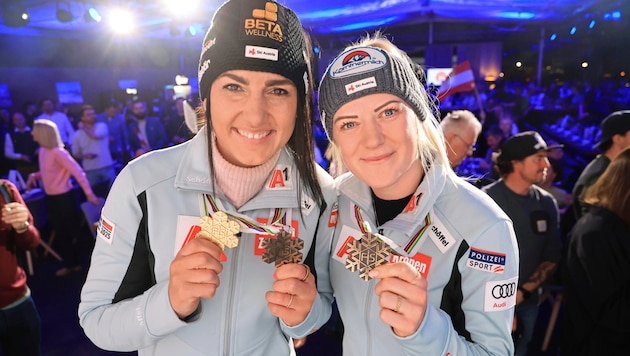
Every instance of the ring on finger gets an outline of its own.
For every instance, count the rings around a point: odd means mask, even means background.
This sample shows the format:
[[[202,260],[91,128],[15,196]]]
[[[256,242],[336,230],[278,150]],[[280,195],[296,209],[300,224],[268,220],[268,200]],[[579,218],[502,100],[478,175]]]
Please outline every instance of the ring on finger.
[[[310,275],[310,267],[308,265],[304,264],[303,265],[305,268],[305,274],[301,281],[304,282],[307,280]]]
[[[290,307],[292,304],[294,297],[294,295],[292,294],[290,294],[290,299],[287,305],[286,304],[286,308],[290,308]]]
[[[393,310],[394,312],[398,313],[402,303],[402,297],[399,295],[397,295],[397,299],[395,307]]]

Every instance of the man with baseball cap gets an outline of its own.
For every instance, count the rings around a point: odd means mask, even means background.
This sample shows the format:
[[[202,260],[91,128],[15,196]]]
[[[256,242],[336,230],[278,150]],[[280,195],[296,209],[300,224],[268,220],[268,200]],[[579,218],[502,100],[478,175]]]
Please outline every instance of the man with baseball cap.
[[[532,336],[538,312],[538,288],[550,278],[556,269],[561,256],[561,247],[559,237],[559,215],[556,200],[548,193],[536,185],[544,180],[550,164],[547,157],[547,152],[562,147],[559,145],[549,146],[536,131],[526,131],[513,136],[506,140],[495,158],[495,162],[501,178],[496,182],[483,188],[505,212],[512,220],[519,247],[519,283],[517,294],[515,316],[518,326],[515,335],[515,355],[526,355],[528,344]]]
[[[600,124],[601,132],[601,140],[594,146],[603,152],[596,156],[585,168],[579,177],[575,185],[572,193],[573,197],[573,210],[577,221],[590,207],[582,201],[583,196],[587,188],[592,185],[608,166],[613,159],[625,148],[630,146],[630,110],[623,110],[614,112],[605,118]]]

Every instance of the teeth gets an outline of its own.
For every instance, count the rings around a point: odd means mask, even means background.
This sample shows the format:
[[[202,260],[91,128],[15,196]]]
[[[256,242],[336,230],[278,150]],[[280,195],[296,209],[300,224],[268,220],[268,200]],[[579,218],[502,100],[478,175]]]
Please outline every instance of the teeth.
[[[243,136],[249,139],[260,139],[266,137],[268,134],[269,136],[270,131],[268,131],[257,133],[252,133],[240,130],[238,130],[238,133]]]

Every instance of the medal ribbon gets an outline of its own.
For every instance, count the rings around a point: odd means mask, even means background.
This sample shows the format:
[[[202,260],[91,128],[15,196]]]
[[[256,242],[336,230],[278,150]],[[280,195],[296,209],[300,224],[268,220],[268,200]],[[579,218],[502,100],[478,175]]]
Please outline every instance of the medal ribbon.
[[[219,201],[214,199],[210,194],[203,194],[203,201],[205,214],[211,216],[218,211],[222,211],[236,222],[238,223],[243,233],[249,233],[275,235],[282,230],[288,231],[292,231],[292,227],[290,226],[291,216],[291,209],[276,208],[270,211],[269,224],[263,224],[248,216],[233,212],[227,212]],[[287,226],[287,219],[289,223]]]
[[[395,254],[402,256],[410,256],[414,254],[416,247],[420,248],[418,244],[419,243],[424,233],[429,227],[431,224],[431,218],[429,212],[425,218],[425,223],[422,228],[418,231],[404,248],[400,246],[395,242],[387,237],[377,233],[372,232],[367,221],[364,220],[362,216],[361,209],[354,203],[354,213],[358,226],[362,233],[371,232],[378,237],[378,239],[388,244]]]

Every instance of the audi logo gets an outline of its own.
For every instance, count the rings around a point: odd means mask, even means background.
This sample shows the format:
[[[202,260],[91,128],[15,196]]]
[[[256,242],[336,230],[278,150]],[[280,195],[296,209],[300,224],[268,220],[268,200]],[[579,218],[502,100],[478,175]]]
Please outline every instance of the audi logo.
[[[517,283],[514,282],[506,284],[495,285],[492,290],[492,296],[496,299],[508,298],[514,295],[516,290],[516,284]]]

